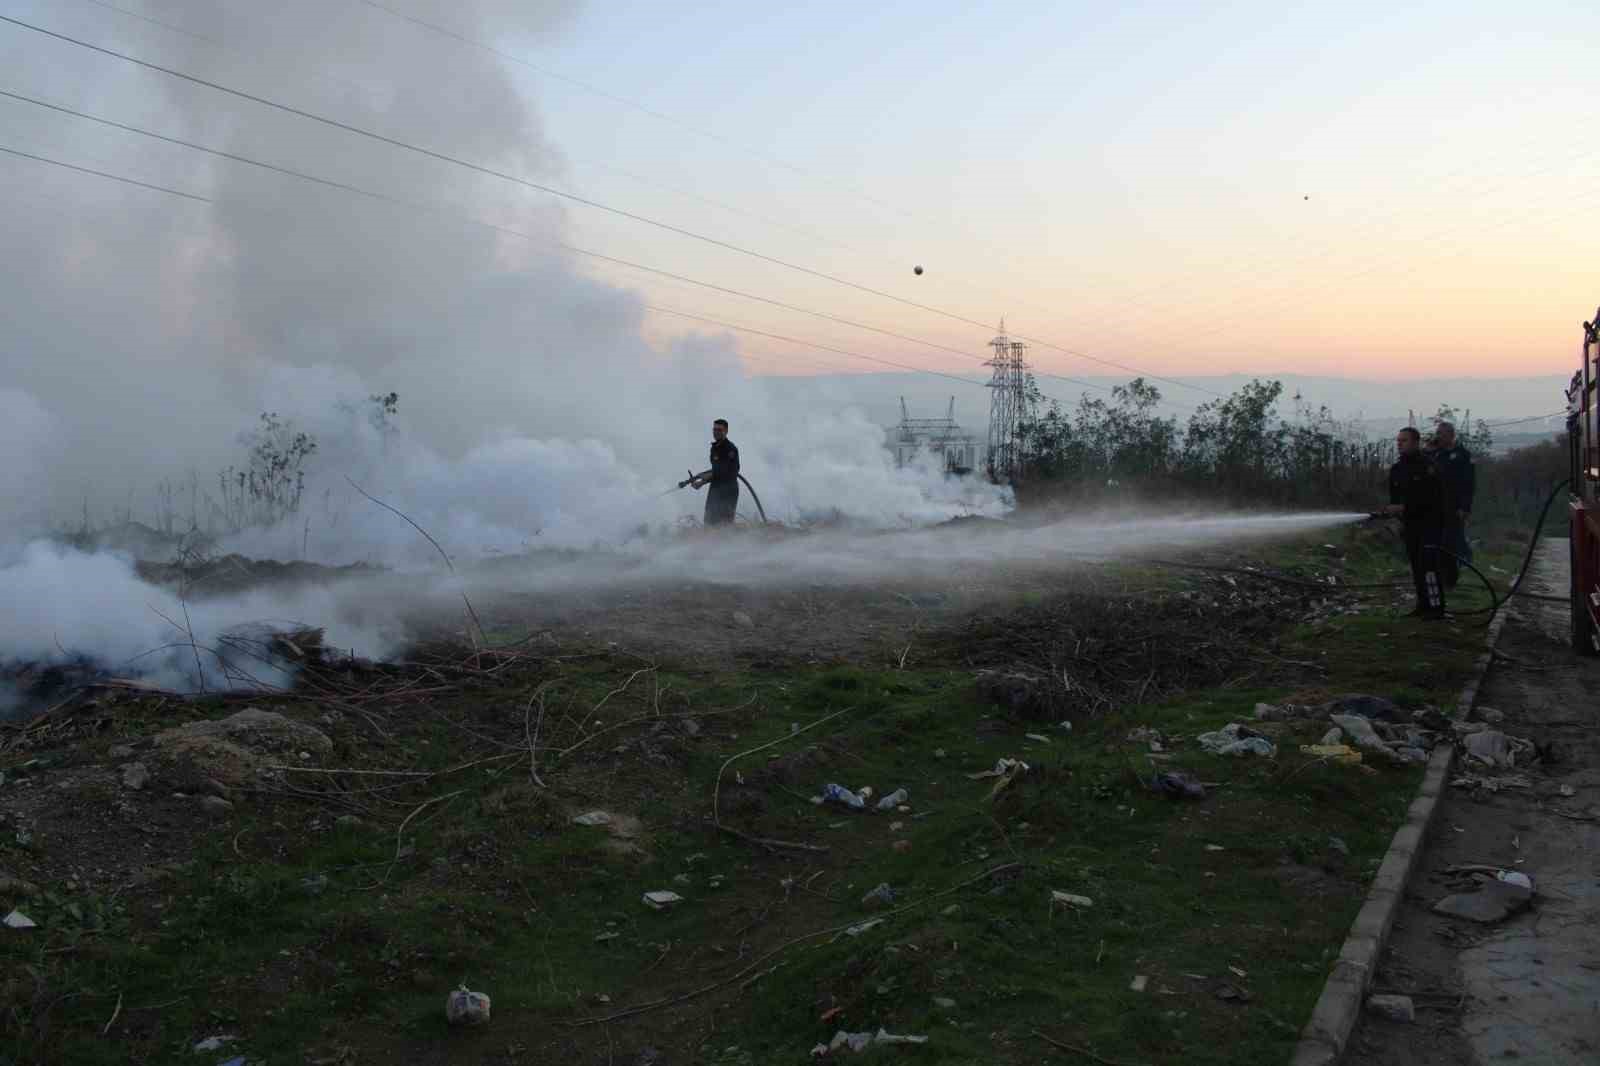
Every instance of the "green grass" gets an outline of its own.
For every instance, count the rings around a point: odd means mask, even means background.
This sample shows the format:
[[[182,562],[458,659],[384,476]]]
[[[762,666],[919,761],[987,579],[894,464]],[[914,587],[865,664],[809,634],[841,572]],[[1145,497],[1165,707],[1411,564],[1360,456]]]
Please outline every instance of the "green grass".
[[[639,1046],[660,1046],[673,1062],[799,1062],[837,1029],[927,1034],[927,1046],[867,1054],[948,1064],[1066,1061],[1033,1031],[1123,1062],[1263,1064],[1284,1062],[1418,780],[1419,770],[1312,764],[1298,753],[1327,723],[1277,725],[1279,758],[1222,759],[1199,753],[1193,735],[1252,715],[1254,703],[1365,691],[1449,707],[1481,645],[1481,626],[1431,626],[1390,616],[1387,605],[1279,633],[1273,666],[1244,689],[1218,688],[1060,726],[1011,720],[978,696],[970,671],[947,668],[892,670],[841,665],[695,670],[665,664],[605,703],[606,724],[659,712],[665,719],[613,731],[558,759],[594,706],[643,664],[609,655],[548,663],[421,710],[396,707],[383,743],[350,717],[325,765],[436,770],[498,753],[510,757],[357,800],[377,811],[375,828],[334,827],[340,807],[277,797],[245,797],[227,822],[196,825],[191,857],[163,880],[104,899],[62,889],[27,903],[41,935],[0,939],[4,1028],[0,1061],[79,1063],[250,1061],[290,1064],[349,1045],[359,1061],[607,1061],[630,1062]],[[912,908],[861,934],[805,938],[721,989],[602,1027],[570,1028],[571,1023],[682,994],[742,971],[796,937],[871,917],[859,899],[882,881]],[[1125,736],[1136,725],[1177,737],[1170,763],[1216,785],[1203,802],[1168,801],[1144,787],[1153,765]],[[724,759],[847,707],[835,721],[738,762],[722,781],[722,819],[745,833],[827,847],[827,852],[771,851],[717,832],[709,823],[712,787]],[[910,790],[911,814],[860,814],[807,802],[826,782]],[[1404,563],[1382,540],[1354,535],[1342,542],[1347,583],[1404,578]],[[605,830],[571,826],[570,816],[596,807],[639,815],[645,856],[615,854]],[[479,1032],[446,1029],[444,994],[462,981],[494,997],[494,1022]],[[528,782],[523,716],[535,684],[546,684],[541,790]],[[966,778],[1003,756],[1025,758],[1033,769],[989,801],[993,781]],[[1323,549],[1311,542],[1257,553],[1280,567],[1321,565]],[[242,1039],[206,1060],[189,1051],[194,1041],[224,1031]],[[687,902],[663,913],[642,906],[642,891],[673,888]],[[1053,888],[1093,898],[1089,909],[1051,909]],[[415,813],[397,863],[395,829],[421,802],[460,791]],[[1004,873],[946,892],[1002,865]],[[1464,591],[1461,610],[1487,601]],[[676,725],[695,714],[697,737]],[[314,719],[316,707],[278,706]]]

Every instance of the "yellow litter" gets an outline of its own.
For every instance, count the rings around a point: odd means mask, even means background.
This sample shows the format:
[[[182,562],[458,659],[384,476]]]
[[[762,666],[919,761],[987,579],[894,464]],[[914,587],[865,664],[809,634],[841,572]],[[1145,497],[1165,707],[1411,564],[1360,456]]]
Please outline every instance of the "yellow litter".
[[[1327,759],[1344,764],[1352,765],[1362,763],[1362,753],[1348,745],[1340,744],[1301,745],[1299,751],[1303,754]]]

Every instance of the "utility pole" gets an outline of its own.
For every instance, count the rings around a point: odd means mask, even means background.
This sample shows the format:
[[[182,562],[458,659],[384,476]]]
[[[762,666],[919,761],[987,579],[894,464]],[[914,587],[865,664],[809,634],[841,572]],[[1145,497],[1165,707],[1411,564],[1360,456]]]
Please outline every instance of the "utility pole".
[[[991,390],[991,406],[989,426],[988,468],[991,479],[1001,483],[1009,482],[1021,474],[1022,450],[1020,436],[1022,428],[1031,418],[1026,389],[1027,365],[1024,359],[1026,345],[1007,336],[1003,317],[1000,322],[998,335],[988,343],[995,354],[984,364],[994,369],[988,386]]]

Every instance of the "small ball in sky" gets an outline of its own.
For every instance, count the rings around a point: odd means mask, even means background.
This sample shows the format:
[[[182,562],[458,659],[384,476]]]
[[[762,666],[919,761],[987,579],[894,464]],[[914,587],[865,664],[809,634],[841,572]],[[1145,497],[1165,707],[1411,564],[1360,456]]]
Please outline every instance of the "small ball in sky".
[[[919,265],[914,267],[914,274],[918,276],[923,275],[923,267]]]
[[[1309,196],[1307,195],[1303,197],[1303,200],[1309,201]]]

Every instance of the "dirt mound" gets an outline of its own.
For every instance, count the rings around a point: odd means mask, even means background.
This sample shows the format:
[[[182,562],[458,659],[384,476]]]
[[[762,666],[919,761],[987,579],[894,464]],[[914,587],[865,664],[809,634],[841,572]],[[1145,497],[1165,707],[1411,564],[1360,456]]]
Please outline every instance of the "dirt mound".
[[[297,759],[302,751],[326,754],[334,745],[329,737],[317,729],[276,713],[249,707],[224,718],[191,723],[163,731],[154,738],[156,754],[169,773],[182,777],[210,778],[226,785],[241,785],[253,778],[269,755],[279,758]]]

